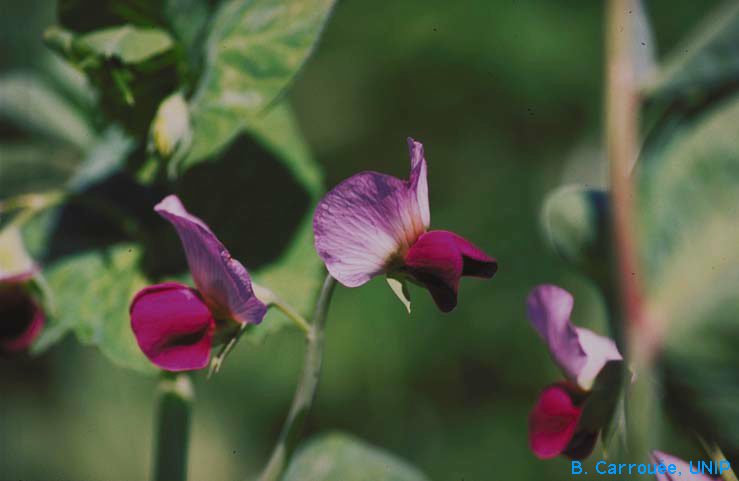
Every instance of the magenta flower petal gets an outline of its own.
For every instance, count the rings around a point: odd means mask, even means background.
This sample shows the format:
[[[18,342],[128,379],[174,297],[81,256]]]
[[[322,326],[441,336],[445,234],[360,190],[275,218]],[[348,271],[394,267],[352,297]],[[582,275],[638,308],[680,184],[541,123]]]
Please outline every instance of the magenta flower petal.
[[[357,287],[384,271],[404,254],[429,225],[428,191],[426,175],[426,165],[421,144],[409,139],[411,158],[411,172],[409,181],[403,181],[391,176],[374,172],[359,173],[342,182],[324,196],[316,208],[313,224],[316,250],[332,276],[347,287]]]
[[[241,323],[249,323],[258,324],[263,319],[267,308],[254,294],[250,277],[243,265],[233,258],[215,235],[203,221],[187,212],[177,196],[170,195],[155,206],[155,211],[173,224],[181,240],[195,285],[214,315],[219,319],[231,319]]]
[[[565,383],[558,383],[547,387],[542,392],[529,417],[529,440],[531,449],[538,458],[547,459],[555,457],[565,452],[573,439],[583,410],[574,403],[568,387]]]
[[[138,292],[132,301],[130,308],[131,326],[139,346],[152,363],[165,370],[178,371],[201,369],[207,366],[210,354],[215,326],[215,320],[208,307],[195,289],[178,283],[164,283],[144,288]]]
[[[428,232],[420,236],[408,251],[404,260],[404,266],[399,269],[428,289],[439,309],[446,313],[450,311],[457,305],[457,295],[459,283],[462,276],[470,276],[488,278],[493,276],[497,268],[497,262],[468,241],[454,233],[447,231],[437,230]]]
[[[657,450],[651,452],[651,462],[657,465],[662,464],[667,468],[671,464],[675,465],[676,469],[676,473],[672,474],[666,473],[659,473],[655,474],[655,478],[659,481],[713,481],[715,478],[702,474],[694,474],[690,472],[690,465],[686,462],[676,457]],[[694,470],[698,469],[694,465]],[[678,471],[682,475],[677,475]]]
[[[424,234],[415,242],[406,255],[403,270],[415,281],[427,288],[432,296],[438,308],[443,312],[448,312],[456,307],[459,282],[463,272],[464,261],[452,237],[443,231],[432,231]]]
[[[45,322],[45,317],[42,309],[32,298],[22,284],[0,285],[0,352],[13,353],[24,351],[29,348],[41,331]]]
[[[546,343],[555,361],[566,376],[577,383],[580,387],[586,390],[590,389],[596,377],[606,362],[613,360],[621,360],[622,358],[614,342],[610,339],[596,334],[586,329],[576,327],[569,321],[574,301],[570,293],[556,285],[542,285],[533,289],[527,300],[528,316],[533,325]]]
[[[462,276],[476,277],[481,278],[488,279],[493,277],[497,271],[497,261],[489,256],[475,245],[462,237],[450,231],[433,231],[428,233],[440,232],[450,237],[451,240],[461,255],[463,260],[463,269]]]

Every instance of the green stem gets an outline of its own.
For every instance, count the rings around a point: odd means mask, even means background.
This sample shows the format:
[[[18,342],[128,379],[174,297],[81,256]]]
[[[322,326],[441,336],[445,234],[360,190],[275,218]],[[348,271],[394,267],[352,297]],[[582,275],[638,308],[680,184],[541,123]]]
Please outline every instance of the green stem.
[[[308,336],[310,333],[311,326],[301,314],[273,291],[264,286],[254,283],[253,284],[254,292],[257,298],[270,307],[275,307],[288,317],[298,329],[302,331],[304,335]]]
[[[307,336],[307,346],[302,374],[295,392],[290,410],[277,443],[274,448],[267,464],[258,478],[259,481],[277,481],[287,466],[290,458],[296,446],[306,418],[312,404],[320,377],[323,353],[324,329],[329,305],[335,285],[335,280],[328,274],[325,280],[316,305],[313,321]]]
[[[631,13],[635,0],[609,0],[606,7],[606,76],[607,80],[605,104],[606,142],[610,168],[610,180],[612,207],[612,225],[616,265],[616,276],[620,304],[618,309],[624,329],[619,341],[626,346],[627,359],[636,373],[636,381],[630,385],[625,404],[628,447],[628,457],[634,462],[644,462],[655,443],[656,430],[654,420],[659,418],[654,369],[651,362],[655,351],[653,327],[645,307],[638,244],[636,195],[631,171],[638,156],[639,146],[638,122],[639,98],[635,75],[632,41],[634,33],[634,17]]]
[[[300,329],[306,336],[310,336],[311,332],[311,326],[294,308],[277,297],[272,300],[272,305],[278,309],[290,319],[298,329]]]
[[[193,387],[189,376],[184,373],[163,373],[158,389],[159,400],[157,418],[154,473],[152,477],[153,481],[185,481],[187,476],[187,460],[189,440],[190,413],[194,395]]]

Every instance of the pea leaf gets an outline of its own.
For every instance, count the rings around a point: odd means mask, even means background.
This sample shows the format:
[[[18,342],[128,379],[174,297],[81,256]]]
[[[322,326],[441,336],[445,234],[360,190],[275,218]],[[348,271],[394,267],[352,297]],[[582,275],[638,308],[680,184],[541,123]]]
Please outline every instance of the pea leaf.
[[[390,453],[367,444],[349,435],[338,433],[334,433],[315,438],[299,451],[291,463],[281,481],[425,481],[429,480],[420,471]]]
[[[657,73],[645,86],[645,94],[653,100],[657,98],[662,100],[681,99],[687,101],[701,101],[711,93],[731,85],[735,90],[739,79],[739,51],[735,48],[739,38],[739,5],[735,2],[726,2],[705,20],[685,42],[674,50]]]
[[[52,88],[37,75],[30,72],[18,71],[0,77],[0,119],[6,120],[27,131],[55,140],[70,144],[80,149],[86,148],[92,144],[96,136],[89,117],[66,98]]]
[[[257,0],[253,1],[229,0],[220,6],[212,21],[206,47],[205,67],[200,83],[191,103],[193,124],[195,132],[193,148],[181,167],[186,168],[212,156],[234,138],[245,125],[249,125],[253,116],[261,112],[282,93],[311,53],[333,6],[335,0]]]
[[[155,369],[138,348],[130,327],[128,308],[133,295],[148,283],[138,266],[142,254],[140,248],[132,244],[121,244],[104,249],[91,251],[66,257],[47,268],[45,274],[53,295],[54,311],[47,326],[34,347],[35,352],[43,351],[67,333],[72,331],[81,343],[96,346],[115,364],[146,373],[154,373]]]
[[[731,380],[723,389],[737,389],[739,381],[735,374],[736,364],[730,355],[739,336],[739,251],[739,224],[737,220],[739,201],[739,144],[735,141],[739,135],[739,96],[735,96],[707,114],[693,126],[684,128],[660,149],[651,151],[640,165],[640,205],[643,257],[650,310],[650,321],[664,338],[665,358],[672,364],[689,365],[702,359],[708,353],[719,358],[710,363],[711,376],[684,378],[679,383],[692,382],[691,395],[686,402],[708,420],[696,427],[706,438],[724,439],[728,419],[736,419],[736,410],[716,396],[713,389],[705,389],[702,384],[712,378]],[[680,422],[687,425],[698,418],[684,410]],[[730,451],[739,449],[738,441],[734,435]],[[668,370],[671,376],[682,376],[680,370]]]
[[[155,56],[163,53],[173,48],[174,42],[168,33],[162,30],[154,28],[142,28],[129,25],[120,26],[107,28],[79,36],[78,41],[80,48],[85,48],[105,58],[116,58],[127,64],[133,64],[143,62]]]

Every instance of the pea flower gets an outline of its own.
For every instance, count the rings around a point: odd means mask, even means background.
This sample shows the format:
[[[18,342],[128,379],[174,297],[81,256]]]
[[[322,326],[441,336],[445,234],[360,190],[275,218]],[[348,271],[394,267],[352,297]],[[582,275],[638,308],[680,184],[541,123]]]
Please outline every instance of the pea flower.
[[[441,311],[449,312],[456,306],[458,289],[461,277],[492,278],[497,269],[497,262],[471,243],[455,233],[442,230],[428,230],[430,223],[427,177],[427,167],[422,144],[410,138],[408,142],[411,160],[410,178],[406,181],[387,175],[370,171],[357,174],[340,183],[319,202],[315,212],[313,224],[316,250],[332,276],[347,287],[359,287],[379,274],[386,274],[393,289],[409,310],[410,302],[404,285],[407,280],[426,288]]]
[[[203,221],[187,212],[178,197],[170,194],[153,209],[174,226],[180,238],[196,289],[179,283],[169,282],[147,287],[135,294],[130,306],[131,326],[139,346],[152,363],[165,370],[178,371],[201,369],[207,366],[216,333],[227,331],[246,323],[258,324],[264,317],[267,307],[255,296],[248,272],[238,261],[232,258],[227,250]]]
[[[7,228],[0,233],[0,353],[11,354],[22,352],[29,348],[41,331],[45,323],[45,316],[43,310],[32,294],[31,283],[38,272],[38,267],[26,252],[20,233],[16,228]]]
[[[621,361],[622,357],[613,341],[584,328],[574,326],[570,320],[574,300],[570,293],[556,285],[540,285],[533,289],[527,300],[528,316],[532,324],[549,348],[552,357],[568,380],[552,384],[543,390],[529,418],[529,428],[530,446],[535,455],[544,460],[562,454],[576,459],[588,457],[597,439],[598,433],[580,429],[579,424],[585,402],[596,378],[606,364],[611,361]]]
[[[693,466],[679,458],[660,451],[654,450],[651,454],[651,461],[656,465],[663,465],[667,468],[664,473],[660,472],[655,473],[655,477],[657,481],[713,481],[713,478],[700,472],[694,472],[698,470],[697,465]],[[724,461],[720,468],[717,462],[716,471],[724,467],[728,470],[730,466],[729,461]],[[671,465],[675,465],[673,469],[669,469]]]

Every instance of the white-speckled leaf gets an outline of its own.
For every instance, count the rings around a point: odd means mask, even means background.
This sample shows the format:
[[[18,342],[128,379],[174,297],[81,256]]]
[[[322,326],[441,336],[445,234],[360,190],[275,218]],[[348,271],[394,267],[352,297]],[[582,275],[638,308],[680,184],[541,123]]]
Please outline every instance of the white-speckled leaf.
[[[155,28],[143,28],[129,25],[106,28],[88,34],[82,35],[77,39],[78,44],[87,48],[99,55],[106,58],[117,58],[124,63],[131,64],[143,62],[155,56],[163,53],[173,48],[174,43],[170,35],[165,31]]]
[[[321,436],[310,441],[299,451],[291,463],[281,481],[429,481],[420,471],[394,455],[346,434],[335,433]]]
[[[231,0],[223,3],[214,16],[206,46],[206,63],[203,75],[191,104],[195,134],[193,148],[182,167],[186,168],[212,155],[234,138],[236,134],[250,122],[249,117],[259,114],[283,92],[314,49],[324,25],[334,4],[334,0]]]
[[[48,324],[34,347],[37,352],[45,349],[69,332],[73,332],[82,344],[96,345],[114,364],[146,373],[153,373],[157,371],[144,356],[137,345],[130,327],[129,304],[135,293],[149,283],[139,269],[140,249],[132,243],[66,257],[48,268],[45,273],[53,294],[54,312],[50,314]]]
[[[639,171],[643,260],[646,270],[649,319],[664,336],[664,364],[667,370],[666,383],[675,390],[669,397],[672,406],[680,415],[680,423],[698,430],[705,438],[724,442],[724,448],[735,451],[739,448],[739,434],[725,427],[739,424],[739,408],[735,400],[729,401],[725,396],[739,391],[739,379],[736,375],[736,346],[739,341],[739,195],[739,97],[734,96],[708,113],[693,125],[684,127],[661,148],[652,150],[641,162]],[[717,378],[725,381],[719,392],[713,385]],[[692,368],[695,374],[688,377],[686,367]],[[669,366],[683,366],[680,370]]]

